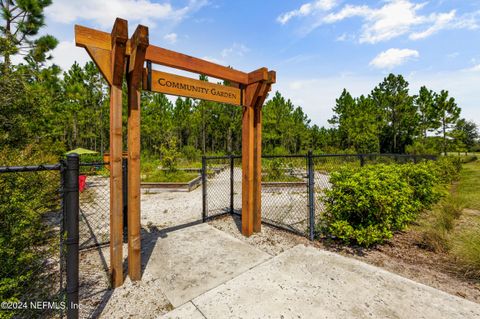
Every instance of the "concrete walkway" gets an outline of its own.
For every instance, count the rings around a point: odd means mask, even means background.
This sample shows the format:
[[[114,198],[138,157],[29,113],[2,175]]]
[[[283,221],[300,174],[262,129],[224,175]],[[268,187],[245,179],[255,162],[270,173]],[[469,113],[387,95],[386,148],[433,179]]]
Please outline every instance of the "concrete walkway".
[[[203,224],[169,234],[169,238],[161,239],[153,252],[146,271],[160,279],[163,292],[176,309],[166,314],[163,318],[409,318],[480,318],[480,305],[415,282],[362,262],[318,249],[299,245],[275,257],[270,256],[206,224]]]
[[[153,250],[145,270],[146,274],[153,278],[157,278],[158,284],[173,307],[177,307],[185,303],[207,291],[245,272],[272,257],[271,256],[207,224],[201,224],[169,233],[166,237],[158,240]]]

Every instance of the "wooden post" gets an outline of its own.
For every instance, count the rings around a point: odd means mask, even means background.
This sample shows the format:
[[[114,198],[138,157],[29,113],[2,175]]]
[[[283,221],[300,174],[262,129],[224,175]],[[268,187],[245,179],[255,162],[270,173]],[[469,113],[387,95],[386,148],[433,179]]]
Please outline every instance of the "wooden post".
[[[140,81],[142,75],[146,49],[148,46],[148,29],[144,26],[139,25],[134,33],[130,42],[131,46],[127,77],[128,91],[128,192],[128,274],[132,281],[141,280],[141,238],[140,234],[141,230],[140,213],[140,112]]]
[[[271,81],[274,81],[275,73],[269,72],[269,81],[263,81],[257,98],[254,104],[255,115],[254,122],[255,147],[254,174],[254,217],[253,215],[254,223],[254,232],[261,232],[261,211],[262,207],[261,198],[262,164],[262,107],[265,100],[271,87]]]
[[[254,153],[254,165],[253,200],[254,203],[253,208],[253,232],[261,232],[261,200],[262,160],[261,156],[262,154],[262,105],[256,104],[254,106],[254,138],[255,142]]]
[[[245,236],[250,236],[253,232],[253,170],[254,148],[254,129],[253,124],[254,116],[253,107],[249,105],[245,105],[243,108],[242,121],[242,234]]]
[[[254,174],[255,152],[255,134],[254,125],[255,111],[254,104],[257,99],[259,92],[261,88],[261,84],[259,82],[248,85],[245,90],[245,93],[242,120],[242,235],[249,236],[254,232]]]
[[[128,25],[126,20],[117,18],[111,34],[112,38],[111,65],[112,82],[110,88],[110,190],[110,255],[111,277],[113,287],[119,287],[123,282],[123,209],[122,186],[122,86],[125,63],[125,53],[126,43],[128,39]]]

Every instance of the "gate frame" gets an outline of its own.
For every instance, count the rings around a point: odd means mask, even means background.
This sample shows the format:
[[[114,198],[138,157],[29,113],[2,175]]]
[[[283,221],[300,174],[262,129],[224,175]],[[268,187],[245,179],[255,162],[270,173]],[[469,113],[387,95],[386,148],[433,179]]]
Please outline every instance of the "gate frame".
[[[151,91],[151,68],[144,69],[145,62],[152,63],[209,76],[227,81],[240,92],[240,104],[243,108],[242,119],[242,235],[249,236],[254,232],[261,232],[261,188],[262,106],[271,88],[276,81],[276,73],[264,67],[248,73],[237,70],[149,44],[149,32],[147,27],[138,25],[132,37],[128,39],[128,20],[116,18],[111,34],[75,24],[75,38],[77,47],[84,47],[110,86],[110,257],[110,274],[113,288],[123,285],[123,275],[122,254],[123,236],[122,155],[122,85],[125,74],[128,88],[128,125],[127,129],[128,159],[128,274],[132,281],[141,280],[140,187],[140,95],[142,88]],[[146,78],[150,83],[141,83]],[[182,78],[191,81],[196,81],[188,78]],[[209,99],[215,100],[213,96]]]

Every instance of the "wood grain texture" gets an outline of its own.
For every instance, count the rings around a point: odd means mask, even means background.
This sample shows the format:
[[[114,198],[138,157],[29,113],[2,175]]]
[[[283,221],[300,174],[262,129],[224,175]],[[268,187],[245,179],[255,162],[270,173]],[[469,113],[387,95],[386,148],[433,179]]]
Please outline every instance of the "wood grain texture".
[[[141,195],[140,184],[141,186],[140,175],[140,91],[134,86],[129,83],[128,88],[128,131],[127,135],[128,143],[128,273],[131,281],[141,280],[141,207],[140,203]]]
[[[123,19],[117,18],[113,27],[111,35],[111,57],[112,79],[112,85],[122,85],[123,80],[124,76],[125,64],[126,47],[126,43],[128,39],[128,22]]]
[[[255,136],[254,123],[255,113],[254,104],[262,87],[261,81],[247,86],[245,90],[244,103],[242,118],[242,234],[245,236],[250,236],[254,230],[254,189],[255,171],[254,167],[255,159]]]
[[[110,85],[112,85],[112,79],[111,54],[111,50],[107,50],[99,48],[87,46],[85,48],[87,52],[96,65],[100,72],[108,83]]]
[[[122,86],[111,86],[110,93],[110,185],[110,266],[112,286],[117,288],[123,284],[123,207],[122,184]]]
[[[246,73],[224,66],[180,53],[155,46],[149,46],[146,55],[146,59],[151,61],[154,63],[163,65],[187,71],[206,75],[238,83],[244,84],[248,84],[248,76]]]
[[[142,79],[143,71],[143,67],[145,59],[146,50],[149,44],[149,32],[147,27],[139,25],[132,36],[130,40],[130,44],[131,46],[127,73],[128,73],[130,84],[136,89],[140,87],[140,82]]]
[[[262,181],[262,107],[269,90],[270,84],[265,81],[260,82],[260,89],[258,90],[258,94],[252,106],[254,110],[254,169],[253,173],[254,177],[253,186],[253,232],[261,232],[262,210],[262,199],[261,201],[262,187],[261,183]]]
[[[207,100],[236,105],[241,105],[241,89],[236,88],[193,79],[177,75],[153,70],[152,73],[152,91],[180,96],[184,96],[199,99]],[[146,83],[146,79],[144,79],[144,83]]]
[[[145,60],[145,53],[149,43],[148,34],[148,28],[139,25],[130,40],[131,45],[131,49],[128,66],[127,78],[128,100],[128,125],[127,129],[128,161],[128,266],[128,273],[131,280],[136,281],[141,279],[141,210],[140,199],[141,194],[140,167],[140,151],[141,147],[140,138],[140,105],[141,101],[140,86],[140,80],[142,79],[143,67]]]
[[[248,76],[248,80],[249,84],[257,82],[264,81],[268,80],[268,69],[264,67],[249,73]]]

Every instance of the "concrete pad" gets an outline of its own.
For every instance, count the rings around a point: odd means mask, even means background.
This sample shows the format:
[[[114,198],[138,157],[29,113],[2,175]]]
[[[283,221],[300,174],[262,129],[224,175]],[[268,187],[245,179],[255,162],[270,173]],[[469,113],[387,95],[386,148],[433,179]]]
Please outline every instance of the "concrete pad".
[[[164,238],[159,238],[156,243],[144,272],[155,278],[158,278],[159,285],[169,301],[174,307],[178,307],[205,292],[231,279],[270,258],[271,256],[219,230],[207,224],[201,224],[170,233]]]
[[[415,282],[362,262],[325,251],[299,245],[220,286],[194,299],[193,302],[206,318],[409,318],[480,318],[480,305]]]
[[[185,304],[166,314],[159,318],[166,319],[179,319],[183,318],[198,319],[203,319],[205,318],[196,307],[191,303],[193,302],[189,302]]]

